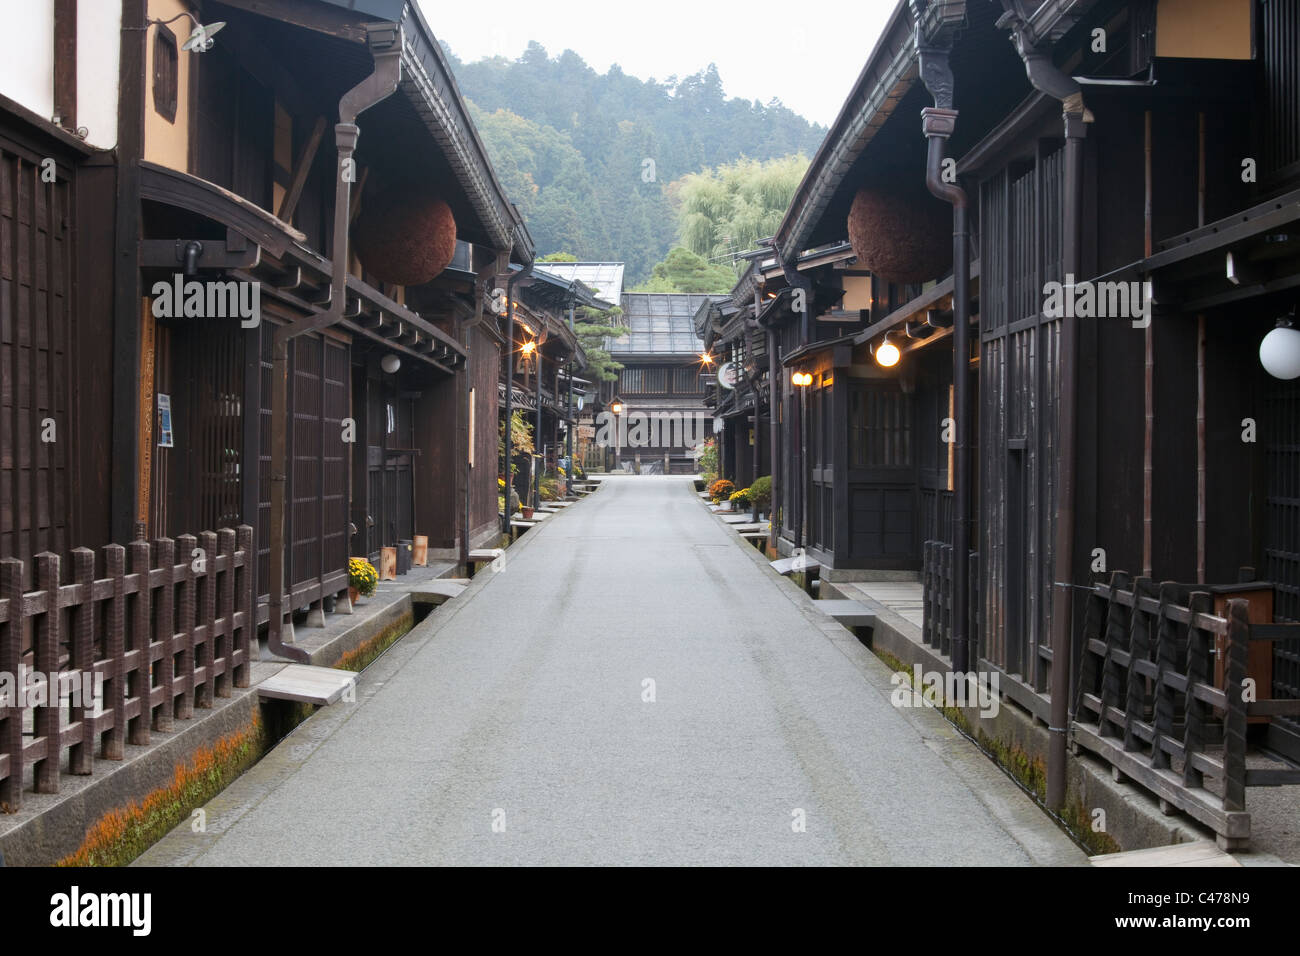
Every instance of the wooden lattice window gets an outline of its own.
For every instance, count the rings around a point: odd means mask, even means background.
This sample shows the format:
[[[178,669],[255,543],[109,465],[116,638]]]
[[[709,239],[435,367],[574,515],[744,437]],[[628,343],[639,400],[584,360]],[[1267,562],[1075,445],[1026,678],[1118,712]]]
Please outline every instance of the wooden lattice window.
[[[177,110],[179,81],[178,76],[178,47],[175,35],[165,26],[159,25],[155,36],[153,62],[153,95],[155,110],[169,122],[175,122]]]

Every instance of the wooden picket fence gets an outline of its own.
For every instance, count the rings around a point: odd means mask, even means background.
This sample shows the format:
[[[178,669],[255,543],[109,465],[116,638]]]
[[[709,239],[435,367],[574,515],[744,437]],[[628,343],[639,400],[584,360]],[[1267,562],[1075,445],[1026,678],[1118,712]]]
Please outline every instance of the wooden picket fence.
[[[83,698],[74,707],[57,704],[58,690],[50,687],[51,706],[7,693],[0,701],[0,810],[15,812],[20,808],[25,769],[31,767],[35,792],[57,793],[64,750],[68,751],[67,773],[91,774],[94,756],[121,761],[125,744],[147,745],[152,731],[171,731],[175,719],[191,719],[195,707],[210,708],[215,697],[230,697],[232,687],[248,687],[256,632],[253,529],[245,524],[239,528],[105,547],[100,551],[103,576],[97,579],[95,553],[86,547],[72,550],[69,580],[61,580],[60,557],[47,552],[34,557],[34,590],[24,593],[24,562],[14,559],[0,560],[0,673],[17,682],[22,671],[45,675],[58,674],[79,688],[85,675],[102,677],[102,710]]]
[[[1246,599],[1228,599],[1223,616],[1213,614],[1213,596],[1204,589],[1113,572],[1109,581],[1088,591],[1071,735],[1075,745],[1098,755],[1110,764],[1117,776],[1128,777],[1157,796],[1164,807],[1176,807],[1211,827],[1227,847],[1242,846],[1250,836],[1250,817],[1245,808],[1246,786],[1300,784],[1300,770],[1248,770],[1246,733],[1248,716],[1300,714],[1300,700],[1267,700],[1268,687],[1256,688],[1260,699],[1250,701],[1243,691],[1250,641],[1292,640],[1300,636],[1300,624],[1250,624]],[[1215,686],[1216,643],[1223,648],[1223,686]],[[1205,787],[1206,776],[1216,779],[1215,792]]]

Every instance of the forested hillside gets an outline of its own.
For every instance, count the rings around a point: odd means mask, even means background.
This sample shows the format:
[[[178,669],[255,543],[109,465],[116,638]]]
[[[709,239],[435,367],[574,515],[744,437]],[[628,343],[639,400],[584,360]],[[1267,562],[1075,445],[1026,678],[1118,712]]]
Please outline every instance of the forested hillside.
[[[616,65],[601,76],[570,50],[553,59],[535,42],[517,59],[493,58],[463,64],[448,50],[455,75],[509,196],[522,208],[540,255],[564,250],[585,259],[626,261],[628,285],[648,279],[653,268],[679,240],[679,191],[683,177],[745,157],[760,160],[814,153],[825,131],[780,104],[726,98],[721,78],[713,65],[687,78],[643,81],[623,73]]]

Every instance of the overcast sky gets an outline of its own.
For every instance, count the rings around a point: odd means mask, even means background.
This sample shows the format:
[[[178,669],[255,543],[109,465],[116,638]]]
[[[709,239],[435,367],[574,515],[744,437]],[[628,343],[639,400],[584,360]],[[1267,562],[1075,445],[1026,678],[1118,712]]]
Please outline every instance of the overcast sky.
[[[495,55],[517,58],[531,39],[540,42],[552,58],[571,48],[600,74],[616,62],[627,74],[664,81],[673,74],[683,78],[716,62],[727,96],[768,102],[774,97],[811,121],[827,125],[834,119],[895,5],[894,0],[845,0],[802,7],[799,2],[758,0],[743,4],[700,0],[660,0],[654,3],[635,0],[565,0],[552,4],[503,0],[488,8],[476,2],[447,3],[442,0],[418,0],[436,38],[447,43],[461,60],[472,61]]]

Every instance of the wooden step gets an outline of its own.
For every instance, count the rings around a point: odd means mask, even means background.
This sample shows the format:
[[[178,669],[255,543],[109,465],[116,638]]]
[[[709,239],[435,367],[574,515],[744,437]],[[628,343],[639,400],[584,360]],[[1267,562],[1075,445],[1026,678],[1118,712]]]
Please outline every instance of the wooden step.
[[[874,627],[876,620],[876,614],[864,605],[856,601],[843,599],[821,599],[813,601],[813,605],[823,612],[845,626],[852,627],[861,626]]]
[[[776,559],[770,563],[771,567],[783,576],[795,573],[794,563],[795,559],[791,557]],[[800,570],[804,572],[818,570],[820,566],[819,562],[809,557],[801,558],[803,566]]]
[[[343,697],[348,688],[354,685],[357,672],[306,664],[287,664],[279,672],[256,685],[259,697],[303,702],[323,706],[333,704]]]

